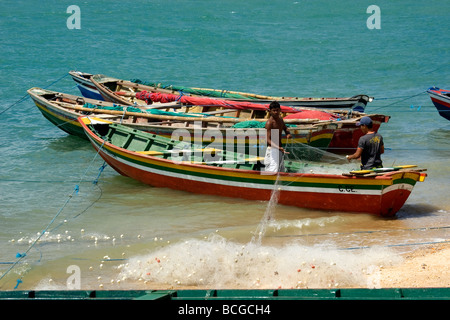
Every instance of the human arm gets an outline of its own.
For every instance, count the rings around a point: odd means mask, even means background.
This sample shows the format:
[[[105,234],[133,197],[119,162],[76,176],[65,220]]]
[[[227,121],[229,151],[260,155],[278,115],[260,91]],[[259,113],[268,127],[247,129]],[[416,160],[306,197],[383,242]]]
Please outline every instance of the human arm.
[[[357,159],[360,158],[363,150],[362,148],[358,147],[355,152],[354,154],[350,155],[348,155],[346,156],[347,160]]]
[[[284,126],[284,130],[286,134],[286,138],[289,139],[293,138],[292,137],[291,133],[290,132],[285,123]]]

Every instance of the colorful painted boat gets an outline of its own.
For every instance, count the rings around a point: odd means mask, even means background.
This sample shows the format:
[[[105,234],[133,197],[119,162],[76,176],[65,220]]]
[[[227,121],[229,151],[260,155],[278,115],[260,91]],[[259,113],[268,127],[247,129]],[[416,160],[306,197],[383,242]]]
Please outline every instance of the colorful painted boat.
[[[427,90],[427,91],[434,105],[441,116],[448,120],[450,120],[450,90],[441,89],[436,87],[432,87]]]
[[[362,98],[357,96],[350,98],[294,98],[303,101],[294,108],[311,107],[322,108],[334,106],[336,108],[348,108],[348,111],[338,110],[331,110],[342,119],[346,119],[335,133],[331,142],[328,147],[327,151],[338,154],[347,154],[355,152],[359,139],[362,135],[361,130],[355,126],[355,117],[370,116],[374,124],[374,130],[378,131],[382,123],[387,123],[391,117],[381,114],[366,114],[362,113],[367,103],[374,99],[362,94]],[[157,85],[152,87],[138,82],[128,81],[102,75],[93,75],[91,78],[92,82],[104,98],[105,100],[125,105],[147,105],[146,101],[136,98],[136,93],[145,91],[150,92],[156,92],[169,95],[174,94],[180,96],[180,91],[184,94],[188,91],[189,96],[195,96],[197,88],[193,88],[194,92],[187,90],[180,88],[173,89],[173,86],[165,86]],[[251,104],[258,100],[262,103],[267,103],[269,100],[257,95],[247,94],[249,98],[256,98],[247,100],[239,96],[243,92],[226,92],[233,95],[229,99],[239,103],[247,102]],[[217,92],[221,92],[219,96],[226,96],[225,90],[205,89]],[[283,104],[289,103],[282,99],[280,99]],[[361,98],[363,101],[354,101]],[[271,98],[281,98],[279,97],[268,97]]]
[[[90,79],[93,75],[93,74],[72,70],[69,74],[75,82],[76,83],[79,90],[82,95],[83,96],[87,98],[99,100],[104,100],[104,98],[93,84]]]
[[[317,210],[336,211],[374,214],[384,216],[393,216],[404,205],[416,183],[425,179],[426,174],[414,169],[398,169],[369,176],[348,173],[347,175],[302,173],[302,164],[286,160],[286,171],[278,174],[269,174],[265,172],[260,157],[191,145],[180,146],[179,142],[124,126],[84,116],[78,119],[92,144],[104,160],[120,174],[155,187],[161,187],[208,195],[212,195],[241,198],[252,200],[268,201],[273,191],[279,192],[278,203],[288,205]]]
[[[285,120],[289,120],[299,118],[304,118],[303,112],[307,112],[315,118],[322,119],[331,119],[330,114],[334,115],[334,119],[339,119],[341,126],[336,132],[327,150],[334,153],[344,154],[353,153],[356,149],[359,139],[363,134],[359,127],[355,125],[358,119],[364,116],[369,116],[373,122],[373,128],[377,133],[382,123],[387,123],[391,117],[381,114],[366,114],[351,110],[330,110],[326,112],[316,109],[291,107],[287,106],[282,106],[282,111],[286,112]],[[149,92],[144,90],[137,93],[128,95],[130,103],[140,104],[145,105],[154,101],[160,102],[163,101],[181,101],[187,104],[206,105],[210,107],[216,105],[220,106],[237,104],[245,108],[255,108],[258,104],[247,102],[230,102],[226,100],[185,96],[179,96],[169,93]]]
[[[180,94],[196,97],[207,97],[218,98],[222,100],[229,100],[239,102],[248,102],[264,104],[268,104],[273,101],[279,101],[283,106],[304,107],[311,108],[352,109],[356,111],[363,112],[367,104],[373,100],[373,98],[363,94],[350,97],[333,98],[323,97],[291,97],[271,96],[235,91],[217,89],[195,88],[167,85],[163,85],[159,83],[153,83],[147,84],[139,80],[131,81],[124,80],[111,77],[104,75],[99,74],[91,76],[91,81],[105,100],[121,104],[140,104],[140,100],[135,98],[135,94],[141,91],[156,92],[171,94],[182,95]]]
[[[90,78],[105,100],[126,105],[147,105],[149,102],[141,98],[146,93],[158,93],[162,96],[177,97],[181,99],[195,101],[196,97],[182,95],[180,92],[166,88],[151,87],[129,81],[121,80],[102,75],[94,75]],[[327,151],[334,153],[343,154],[353,153],[356,149],[359,139],[362,135],[361,130],[355,126],[355,119],[364,116],[370,116],[373,122],[375,132],[379,130],[381,124],[389,121],[390,117],[382,114],[366,114],[351,109],[347,110],[330,110],[327,112],[335,114],[341,119],[345,119],[341,127],[335,133]],[[305,108],[296,106],[282,106],[286,108],[290,108],[294,111],[306,110]],[[235,103],[245,103],[250,106],[256,103],[252,100],[250,101],[235,101]],[[296,116],[293,111],[288,117],[295,118]],[[213,99],[205,101],[212,103]],[[222,99],[216,99],[216,101],[220,101]],[[284,104],[285,100],[280,102]]]
[[[221,143],[220,148],[228,148],[231,144],[237,149],[265,149],[266,130],[262,127],[267,119],[251,119],[253,110],[241,109],[208,112],[207,108],[202,108],[205,112],[192,112],[192,108],[187,112],[162,111],[162,109],[174,109],[188,111],[178,103],[164,104],[153,103],[150,109],[138,108],[130,106],[120,106],[109,102],[90,99],[39,88],[30,88],[28,93],[45,118],[67,133],[86,138],[85,134],[77,120],[79,116],[89,114],[104,118],[116,123],[121,123],[132,128],[164,136],[168,138],[181,134],[193,143],[209,145],[213,142]],[[323,155],[316,149],[327,149],[340,122],[322,121],[307,119],[286,120],[293,138],[288,141],[283,137],[282,141],[286,146],[292,158],[317,159]],[[226,113],[227,117],[217,117],[217,112]],[[254,128],[246,127],[247,122]]]

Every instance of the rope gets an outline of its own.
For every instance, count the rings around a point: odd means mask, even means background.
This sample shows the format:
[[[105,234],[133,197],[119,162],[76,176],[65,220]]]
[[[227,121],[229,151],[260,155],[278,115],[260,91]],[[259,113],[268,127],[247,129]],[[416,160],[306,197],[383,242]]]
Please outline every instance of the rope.
[[[384,106],[381,106],[373,110],[374,111],[375,111],[382,108],[386,108],[393,105],[404,101],[412,98],[423,94],[427,92],[428,91],[423,91],[419,93],[411,96],[407,96],[406,98],[402,98],[404,99],[392,103]],[[384,98],[386,99],[395,99],[395,97],[393,98]],[[376,100],[382,100],[383,98],[379,98]],[[397,98],[399,98],[398,96]]]
[[[98,181],[100,176],[104,169],[107,165],[105,161],[102,166],[99,168],[99,172],[96,178],[92,183],[94,185],[100,190],[100,194],[97,199],[92,202],[82,211],[71,218],[70,219],[72,220],[77,218],[87,211],[96,203],[101,199],[103,195],[103,191],[101,187],[98,185]],[[65,224],[65,222],[63,222],[49,231],[52,232],[59,228],[61,226]]]
[[[63,206],[60,209],[47,226],[39,235],[35,240],[28,248],[24,253],[17,253],[16,257],[17,259],[11,266],[7,271],[0,276],[0,280],[2,280],[19,262],[24,258],[25,258],[28,253],[35,245],[47,231],[48,229],[51,225],[62,212],[63,210],[69,202],[75,193],[78,193],[79,187],[77,184],[74,189],[67,199]]]
[[[10,109],[14,106],[30,98],[30,97],[27,93],[17,101],[12,104],[8,107],[2,111],[0,112],[0,116],[1,115]],[[42,89],[47,89],[58,82],[63,79],[70,74],[68,73],[65,74],[65,75],[52,82],[52,83]]]
[[[81,180],[83,181],[76,180],[78,181],[70,180],[35,180],[17,179],[0,179],[0,182],[9,182],[28,183],[65,183],[82,182],[90,182],[90,180]]]
[[[44,228],[36,239],[32,243],[25,252],[21,253],[17,253],[16,256],[17,260],[0,276],[0,280],[2,280],[20,261],[26,257],[29,252],[36,244],[47,231],[54,222],[60,215],[73,197],[79,193],[79,185],[83,180],[84,176],[86,176],[87,172],[90,168],[97,157],[100,151],[103,147],[104,143],[103,143],[98,150],[88,166],[84,173],[80,178],[78,184],[76,184],[72,192],[68,197],[63,205],[56,214],[51,220],[49,224]],[[98,180],[106,165],[104,162],[100,169],[100,171],[93,183],[93,184],[98,185]],[[94,204],[92,204],[81,213],[74,217],[79,216],[90,208]],[[20,277],[15,288],[16,289],[21,282],[22,282]],[[60,226],[56,226],[53,230],[59,227]],[[94,203],[99,200],[97,199]]]

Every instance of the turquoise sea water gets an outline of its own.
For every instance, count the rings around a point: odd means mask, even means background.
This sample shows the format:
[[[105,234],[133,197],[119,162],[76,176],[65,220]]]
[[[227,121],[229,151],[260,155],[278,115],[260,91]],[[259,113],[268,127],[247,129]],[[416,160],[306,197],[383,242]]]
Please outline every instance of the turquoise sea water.
[[[419,243],[436,243],[449,240],[450,206],[447,189],[449,184],[450,123],[438,115],[425,91],[430,86],[450,88],[449,3],[440,1],[267,1],[157,1],[150,1],[33,1],[1,1],[0,6],[0,185],[0,272],[9,272],[0,281],[0,290],[12,290],[19,282],[19,289],[64,289],[69,275],[67,268],[73,264],[80,268],[82,289],[175,288],[182,286],[224,288],[301,287],[368,286],[367,270],[375,266],[399,262],[399,253],[417,248]],[[266,211],[267,203],[198,195],[146,186],[119,175],[107,166],[101,174],[97,185],[93,184],[103,163],[89,144],[56,128],[43,117],[30,99],[26,99],[26,90],[36,86],[69,93],[80,94],[67,72],[71,70],[101,73],[124,79],[138,78],[150,81],[189,86],[234,90],[273,95],[334,97],[366,94],[376,97],[365,112],[389,114],[392,119],[381,127],[387,149],[384,164],[415,164],[428,169],[428,179],[416,187],[405,205],[394,219],[344,213],[317,212],[276,205],[261,245],[250,241]],[[380,7],[381,29],[368,29],[366,21],[372,14],[365,11],[372,3]],[[65,10],[71,5],[78,5],[81,12],[81,29],[68,29],[66,21],[72,15]],[[318,266],[311,275],[297,271],[304,264]],[[28,255],[11,269],[17,253]],[[37,244],[32,243],[43,230],[50,231]]]

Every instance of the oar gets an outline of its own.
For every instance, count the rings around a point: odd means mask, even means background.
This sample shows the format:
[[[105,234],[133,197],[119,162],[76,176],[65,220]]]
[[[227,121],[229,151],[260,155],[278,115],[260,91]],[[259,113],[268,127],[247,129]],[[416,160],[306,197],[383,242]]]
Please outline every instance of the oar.
[[[417,165],[401,165],[399,166],[383,168],[376,168],[364,170],[358,170],[350,171],[351,174],[357,174],[357,175],[361,174],[365,174],[370,173],[396,171],[402,169],[417,167]]]

